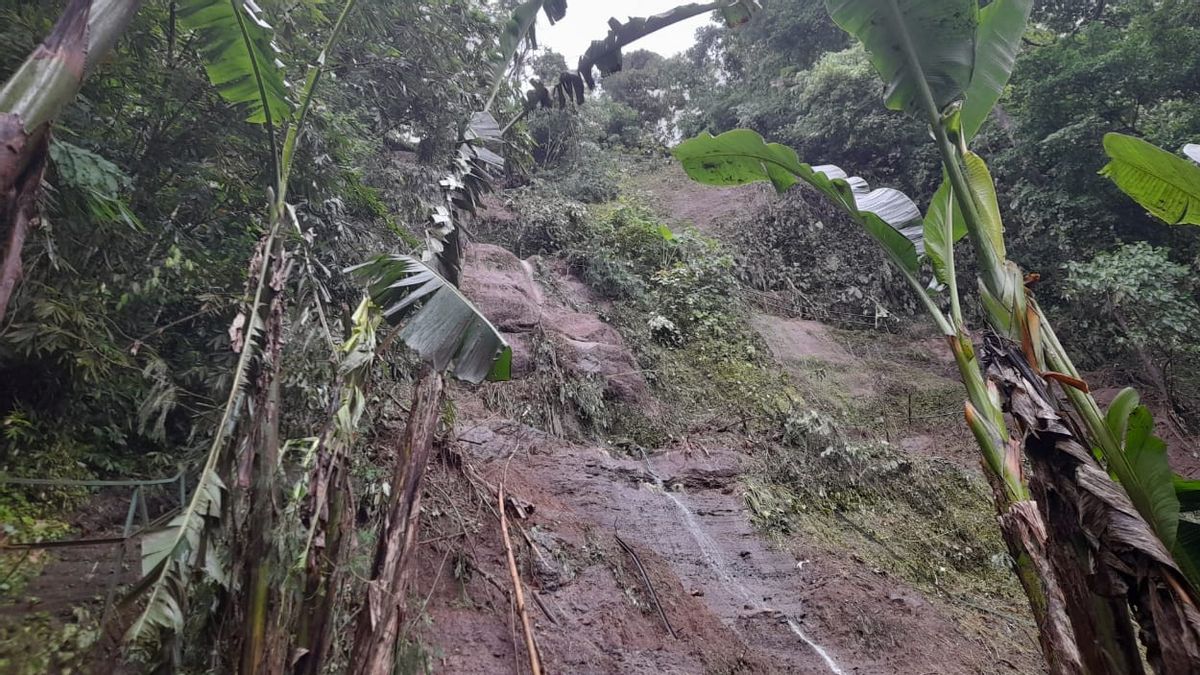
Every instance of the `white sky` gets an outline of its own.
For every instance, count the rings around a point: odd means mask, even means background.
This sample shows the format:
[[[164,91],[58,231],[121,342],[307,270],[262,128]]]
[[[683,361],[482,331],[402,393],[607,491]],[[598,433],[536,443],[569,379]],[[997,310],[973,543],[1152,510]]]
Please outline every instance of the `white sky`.
[[[608,31],[607,20],[612,16],[625,23],[629,16],[648,16],[660,13],[682,4],[682,0],[569,0],[565,19],[550,26],[544,14],[539,14],[537,33],[539,47],[548,47],[563,54],[569,67],[574,67],[579,57],[594,40],[604,39]],[[668,56],[684,51],[692,46],[696,29],[708,22],[712,16],[711,12],[685,20],[648,36],[629,45],[625,50],[647,49]]]

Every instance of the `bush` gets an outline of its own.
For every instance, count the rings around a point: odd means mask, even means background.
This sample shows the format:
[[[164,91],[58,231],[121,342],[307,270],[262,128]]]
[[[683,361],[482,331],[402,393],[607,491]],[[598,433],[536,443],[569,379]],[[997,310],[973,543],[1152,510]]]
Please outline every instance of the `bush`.
[[[808,317],[843,326],[877,325],[881,318],[911,315],[917,310],[917,301],[910,288],[886,260],[878,244],[825,199],[806,187],[801,187],[734,222],[731,237],[738,237],[740,251],[736,254],[736,275],[751,289],[787,296]]]
[[[1138,242],[1098,254],[1088,262],[1067,262],[1066,297],[1078,306],[1087,307],[1086,314],[1078,318],[1078,333],[1088,336],[1090,349],[1125,364],[1133,357],[1139,362],[1125,366],[1130,371],[1149,378],[1180,411],[1200,409],[1200,391],[1191,380],[1200,352],[1195,337],[1200,330],[1200,306],[1197,302],[1193,269],[1170,260],[1166,249]]]

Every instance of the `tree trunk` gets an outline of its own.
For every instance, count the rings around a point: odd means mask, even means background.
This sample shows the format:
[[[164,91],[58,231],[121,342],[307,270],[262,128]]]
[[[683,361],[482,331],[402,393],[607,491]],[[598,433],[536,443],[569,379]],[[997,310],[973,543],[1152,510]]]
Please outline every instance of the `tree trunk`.
[[[0,263],[0,323],[4,319],[11,296],[21,274],[21,252],[26,235],[37,219],[36,199],[42,168],[47,156],[49,127],[65,105],[73,99],[86,76],[98,61],[107,55],[140,6],[140,0],[70,0],[50,33],[0,89],[0,208],[1,226],[8,228],[4,253]],[[33,196],[25,207],[17,207],[23,197]],[[28,178],[35,173],[39,180],[31,185]]]
[[[310,554],[306,585],[304,589],[301,624],[297,634],[297,651],[301,654],[292,671],[297,675],[318,675],[331,647],[334,624],[333,615],[339,599],[345,573],[346,559],[353,531],[353,516],[350,504],[350,488],[340,458],[328,457],[318,458],[318,465],[334,464],[322,469],[320,473],[329,477],[326,483],[329,494],[328,516],[318,527],[324,530],[318,534],[324,539],[323,547],[313,542],[314,550]],[[321,513],[313,513],[311,517],[322,518]]]
[[[1123,488],[1108,475],[1058,412],[1045,384],[1028,363],[1019,345],[992,335],[985,340],[981,358],[989,379],[997,384],[1007,411],[1011,413],[1024,437],[1024,449],[1033,470],[1029,485],[1049,530],[1049,549],[1058,579],[1068,585],[1063,596],[1090,673],[1141,673],[1144,667],[1129,611],[1135,614],[1148,661],[1155,672],[1171,675],[1200,673],[1200,613],[1194,593],[1162,543],[1135,508]]]
[[[442,374],[425,365],[416,383],[413,401],[401,446],[398,450],[391,491],[391,502],[381,530],[370,581],[367,588],[367,601],[358,618],[350,669],[351,675],[391,675],[395,652],[412,565],[419,522],[419,507],[422,480],[431,451],[437,424],[444,382]]]
[[[43,136],[36,144],[33,161],[28,165],[12,186],[0,194],[0,216],[10,225],[3,258],[0,262],[0,327],[3,323],[9,302],[23,272],[21,254],[26,237],[37,225],[42,181],[47,157],[48,139]],[[3,126],[15,118],[0,114],[0,145],[5,135]],[[6,152],[0,148],[0,154]]]
[[[1081,675],[1086,672],[1083,663],[1083,652],[1072,627],[1062,589],[1048,553],[1048,534],[1036,503],[1031,501],[1020,501],[1000,506],[999,524],[1019,579],[1029,600],[1038,627],[1039,641],[1051,675]]]

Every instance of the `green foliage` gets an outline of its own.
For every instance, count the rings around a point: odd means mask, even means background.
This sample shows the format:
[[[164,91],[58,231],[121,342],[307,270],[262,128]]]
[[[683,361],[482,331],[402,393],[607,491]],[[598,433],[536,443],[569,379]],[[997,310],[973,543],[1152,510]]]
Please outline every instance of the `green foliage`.
[[[208,77],[228,102],[245,107],[249,114],[247,120],[254,123],[270,123],[280,127],[291,116],[292,105],[280,52],[273,42],[274,34],[258,6],[245,0],[188,0],[179,7],[176,17],[181,27],[196,32],[196,44],[203,57]]]
[[[1186,290],[1194,278],[1190,267],[1171,261],[1165,249],[1138,243],[1122,246],[1110,252],[1102,253],[1086,263],[1069,263],[1068,298],[1089,306],[1096,320],[1086,325],[1089,330],[1108,330],[1118,341],[1130,341],[1134,347],[1147,349],[1167,355],[1197,351],[1194,337],[1200,326],[1200,309],[1193,294]]]
[[[627,107],[636,113],[636,124],[661,142],[669,142],[671,138],[673,112],[686,106],[685,93],[681,85],[677,62],[668,60],[658,54],[644,50],[637,50],[625,55],[623,69],[604,78],[603,87],[605,98]]]
[[[1125,245],[1097,255],[1089,261],[1068,263],[1067,298],[1089,308],[1079,331],[1092,337],[1086,344],[1101,354],[1125,363],[1127,368],[1161,388],[1153,372],[1146,372],[1144,364],[1162,370],[1169,388],[1164,394],[1178,396],[1177,405],[1190,410],[1198,394],[1193,374],[1200,352],[1194,336],[1200,329],[1200,305],[1196,302],[1192,267],[1171,261],[1167,249],[1137,243]],[[1144,361],[1131,363],[1124,354],[1143,355]]]
[[[38,675],[49,672],[73,673],[86,671],[92,664],[91,648],[102,636],[95,617],[82,607],[74,609],[66,621],[47,612],[31,612],[26,622],[0,625],[0,670],[15,675]]]
[[[1104,147],[1111,160],[1101,171],[1101,175],[1109,178],[1123,191],[1157,217],[1170,224],[1187,224],[1200,225],[1200,166],[1181,158],[1139,139],[1122,134],[1110,133],[1104,136]]]

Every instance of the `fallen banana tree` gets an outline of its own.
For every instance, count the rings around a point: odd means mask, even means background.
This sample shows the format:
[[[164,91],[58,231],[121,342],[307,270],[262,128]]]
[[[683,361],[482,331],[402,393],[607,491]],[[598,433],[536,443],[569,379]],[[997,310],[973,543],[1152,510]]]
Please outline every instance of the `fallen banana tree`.
[[[967,391],[966,420],[981,449],[1005,541],[1036,620],[1047,665],[1053,673],[1141,673],[1147,663],[1156,673],[1200,672],[1200,619],[1196,595],[1198,549],[1191,524],[1180,520],[1181,502],[1191,507],[1193,483],[1172,476],[1162,442],[1152,435],[1148,412],[1123,398],[1102,414],[1041,311],[1018,265],[1006,259],[1002,217],[986,161],[967,148],[1008,82],[1030,10],[1031,0],[994,0],[981,9],[975,1],[827,0],[827,9],[836,23],[863,43],[884,83],[886,107],[914,115],[928,123],[940,154],[945,178],[924,216],[907,195],[885,188],[873,190],[837,167],[804,165],[791,150],[744,130],[687,140],[673,151],[693,180],[726,186],[765,179],[782,191],[803,180],[843,209],[879,243],[945,336]],[[954,243],[967,236],[979,267],[979,300],[994,336],[977,355],[964,319],[954,262]],[[1074,408],[1078,422],[1058,411],[1063,398]],[[921,281],[922,261],[934,270],[931,285]],[[1031,476],[1024,475],[1022,457],[1034,468]]]

